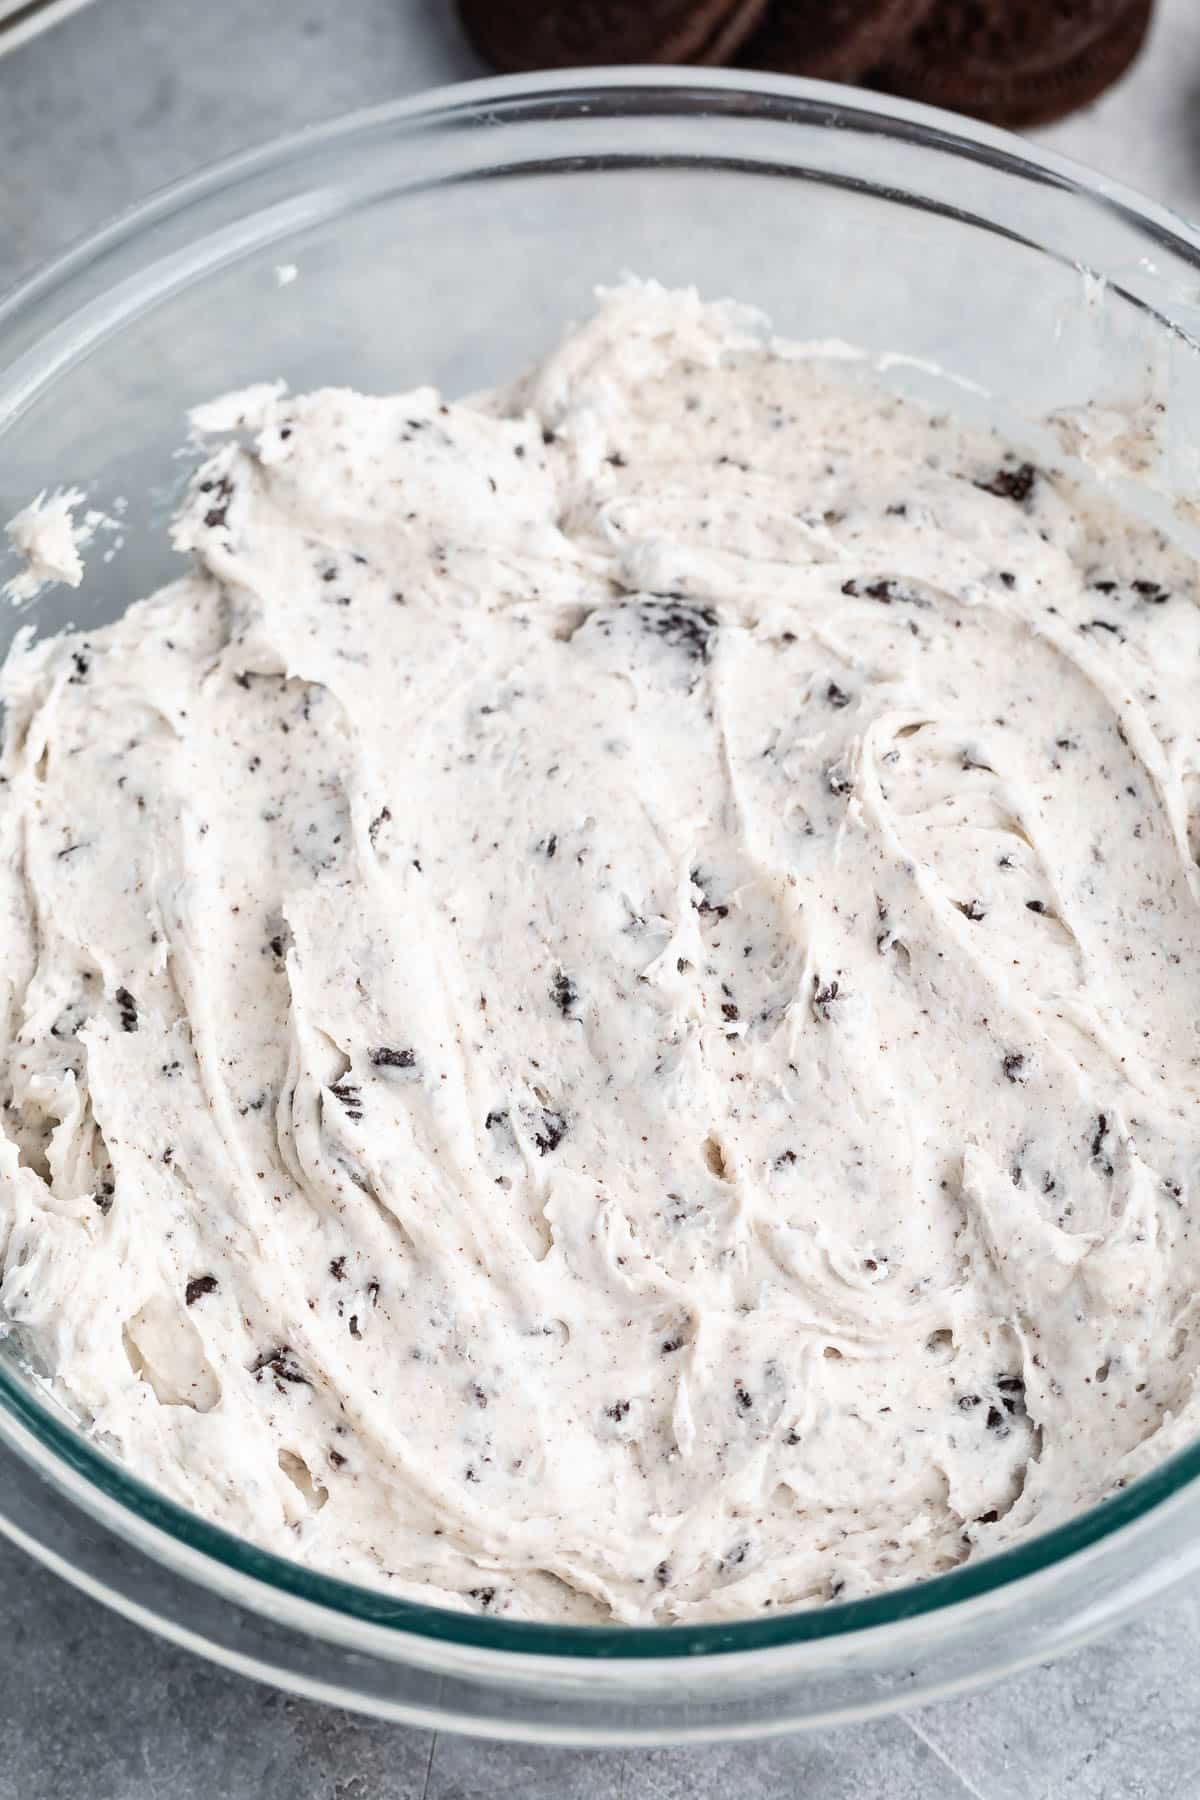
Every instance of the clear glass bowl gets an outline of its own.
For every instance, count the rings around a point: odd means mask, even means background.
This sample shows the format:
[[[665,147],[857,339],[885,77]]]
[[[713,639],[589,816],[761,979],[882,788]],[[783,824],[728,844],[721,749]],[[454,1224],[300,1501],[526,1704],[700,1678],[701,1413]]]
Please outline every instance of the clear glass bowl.
[[[82,590],[53,589],[32,611],[41,631],[109,619],[178,568],[162,529],[187,469],[178,454],[185,409],[216,392],[267,377],[391,390],[431,379],[456,394],[511,374],[589,306],[592,289],[630,270],[759,304],[789,337],[845,338],[885,357],[885,377],[943,407],[980,414],[1036,447],[1047,412],[1102,401],[1116,419],[1159,405],[1156,453],[1124,483],[1125,496],[1183,531],[1197,463],[1188,439],[1200,414],[1200,235],[1156,206],[1003,134],[896,101],[783,79],[628,71],[475,84],[324,127],[185,183],[90,240],[0,306],[0,518],[43,486],[78,484],[106,510],[124,495],[124,548],[107,564],[96,552]],[[1153,1598],[1200,1562],[1200,1445],[1090,1513],[994,1558],[882,1597],[730,1625],[596,1630],[510,1623],[413,1605],[313,1573],[213,1528],[135,1481],[73,1426],[7,1342],[0,1346],[0,1528],[77,1584],[155,1629],[253,1675],[389,1717],[496,1735],[601,1742],[748,1734],[871,1714],[1049,1657]],[[0,651],[23,615],[0,622]]]

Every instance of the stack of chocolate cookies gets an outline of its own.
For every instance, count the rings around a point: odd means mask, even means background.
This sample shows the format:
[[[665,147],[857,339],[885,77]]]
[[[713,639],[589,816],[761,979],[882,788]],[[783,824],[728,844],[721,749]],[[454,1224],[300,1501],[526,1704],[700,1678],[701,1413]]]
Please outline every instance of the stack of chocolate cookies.
[[[458,0],[465,28],[480,53],[501,72],[622,63],[724,64],[857,84],[970,114],[1011,128],[1045,124],[1091,102],[1122,75],[1138,54],[1150,23],[1153,0]]]

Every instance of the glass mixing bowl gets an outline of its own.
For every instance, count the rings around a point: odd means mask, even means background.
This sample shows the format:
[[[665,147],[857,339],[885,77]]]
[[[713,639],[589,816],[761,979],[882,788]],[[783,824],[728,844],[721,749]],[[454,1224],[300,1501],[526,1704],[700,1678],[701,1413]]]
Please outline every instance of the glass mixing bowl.
[[[1200,234],[1154,205],[1001,133],[901,102],[769,77],[628,71],[484,82],[366,113],[239,159],[174,189],[87,242],[0,306],[0,519],[44,486],[76,484],[107,512],[123,497],[123,547],[107,562],[98,543],[82,590],[57,589],[0,622],[0,647],[26,617],[44,631],[107,620],[178,569],[162,528],[188,468],[179,455],[185,409],[204,397],[266,377],[392,390],[430,380],[457,394],[511,374],[589,307],[592,289],[630,270],[759,304],[788,337],[846,339],[879,356],[882,377],[938,406],[991,419],[1034,450],[1055,443],[1043,421],[1096,401],[1124,499],[1186,534],[1197,463],[1187,433],[1200,415]],[[309,1571],[216,1529],[131,1478],[57,1407],[10,1340],[0,1346],[0,1528],[70,1580],[149,1626],[247,1673],[388,1717],[507,1737],[628,1742],[759,1733],[868,1714],[953,1689],[1059,1652],[1155,1597],[1200,1562],[1200,1444],[1073,1522],[979,1563],[881,1597],[737,1623],[635,1630],[513,1623],[418,1606]],[[1121,452],[1129,420],[1155,427],[1133,457]]]

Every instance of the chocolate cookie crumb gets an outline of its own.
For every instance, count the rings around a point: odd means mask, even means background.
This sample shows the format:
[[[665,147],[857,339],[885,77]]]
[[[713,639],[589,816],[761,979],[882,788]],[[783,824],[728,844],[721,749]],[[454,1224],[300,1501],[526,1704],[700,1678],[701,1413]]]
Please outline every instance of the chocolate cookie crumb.
[[[564,1017],[569,1017],[578,1000],[578,991],[574,982],[560,969],[556,973],[551,984],[551,997],[555,1005]]]
[[[976,480],[974,485],[984,491],[1023,505],[1032,494],[1037,478],[1037,471],[1032,464],[1025,462],[1015,468],[1001,467],[989,478]]]
[[[562,1114],[544,1107],[540,1114],[540,1122],[534,1132],[534,1142],[540,1155],[544,1156],[551,1153],[557,1149],[567,1132],[567,1122]]]
[[[329,1085],[329,1091],[342,1105],[350,1119],[360,1121],[363,1117],[361,1089],[355,1084],[344,1079]]]

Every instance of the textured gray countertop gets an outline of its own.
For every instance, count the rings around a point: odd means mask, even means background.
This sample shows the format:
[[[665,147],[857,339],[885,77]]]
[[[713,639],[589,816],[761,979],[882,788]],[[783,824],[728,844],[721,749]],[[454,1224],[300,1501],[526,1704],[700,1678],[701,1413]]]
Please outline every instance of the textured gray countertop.
[[[155,1640],[78,1594],[0,1540],[0,1800],[460,1800],[511,1795],[518,1800],[936,1800],[1200,1800],[1200,1586],[1059,1664],[1031,1670],[981,1693],[878,1722],[754,1745],[601,1753],[488,1745],[375,1723],[251,1685]],[[335,9],[307,0],[280,7],[249,0],[99,0],[60,28],[0,61],[0,290],[146,192],[222,155],[327,115],[482,72],[457,32],[445,0],[363,0]],[[1088,113],[1041,135],[1043,141],[1113,173],[1185,212],[1200,214],[1200,7],[1195,0],[1161,0],[1152,43],[1132,78]]]

